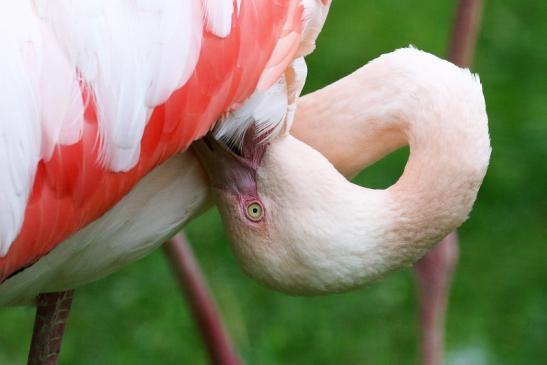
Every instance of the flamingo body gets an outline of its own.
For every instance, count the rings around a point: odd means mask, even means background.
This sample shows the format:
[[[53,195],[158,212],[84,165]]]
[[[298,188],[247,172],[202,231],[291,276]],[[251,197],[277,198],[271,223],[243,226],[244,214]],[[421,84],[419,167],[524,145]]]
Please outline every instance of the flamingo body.
[[[176,230],[203,206],[206,188],[194,160],[187,155],[175,156],[210,129],[223,113],[240,107],[249,96],[268,92],[294,59],[306,53],[318,32],[315,17],[324,20],[326,3],[317,1],[180,1],[151,1],[80,4],[70,2],[23,1],[1,5],[0,42],[6,51],[0,67],[0,77],[7,81],[0,88],[4,99],[0,103],[0,131],[4,144],[0,146],[1,184],[0,201],[0,303],[15,302],[44,290],[64,288],[95,279],[144,254]],[[137,214],[158,186],[163,186],[167,202],[170,193],[184,196],[169,207],[180,209],[177,213],[167,207],[154,205],[156,213],[167,209],[172,215],[156,219],[157,225],[151,224],[134,245],[120,243],[120,232],[135,238],[136,234],[129,234],[131,215],[136,215],[148,223],[155,212],[146,209],[147,216]],[[145,180],[137,193],[126,196],[134,186],[157,166],[161,166],[160,172]],[[183,184],[178,188],[164,181],[171,172],[172,181]],[[53,250],[51,259],[37,261]],[[108,213],[119,202],[117,211]]]

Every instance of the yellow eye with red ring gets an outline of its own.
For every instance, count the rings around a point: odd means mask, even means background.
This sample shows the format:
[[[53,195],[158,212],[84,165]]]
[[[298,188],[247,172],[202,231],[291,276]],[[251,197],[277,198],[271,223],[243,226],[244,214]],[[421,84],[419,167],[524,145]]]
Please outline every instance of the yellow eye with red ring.
[[[245,213],[247,218],[254,222],[258,222],[259,221],[263,218],[264,212],[264,211],[263,207],[261,203],[257,201],[252,201],[247,204]]]

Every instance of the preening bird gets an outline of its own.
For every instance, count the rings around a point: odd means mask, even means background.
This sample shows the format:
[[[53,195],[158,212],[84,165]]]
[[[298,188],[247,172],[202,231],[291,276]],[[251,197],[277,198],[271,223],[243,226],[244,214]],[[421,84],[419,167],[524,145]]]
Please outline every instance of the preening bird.
[[[349,151],[345,146],[337,146],[335,142],[357,144],[375,135],[375,159],[381,157],[383,153],[408,143],[410,147],[410,156],[403,174],[394,185],[384,190],[367,189],[348,182],[320,152],[288,134],[264,142],[250,130],[239,146],[232,148],[218,142],[211,136],[195,144],[195,150],[208,174],[215,199],[241,265],[251,276],[271,287],[293,294],[311,294],[343,291],[367,284],[394,270],[414,263],[435,243],[459,226],[467,219],[488,166],[490,151],[486,109],[479,79],[469,72],[434,56],[408,47],[385,55],[315,95],[312,119],[330,119],[331,126],[311,132],[309,139],[328,139],[331,128],[343,129],[345,133],[333,133],[334,141],[329,141],[335,160],[336,150]],[[344,159],[358,171],[369,162],[357,156]]]
[[[70,289],[101,277],[146,254],[177,232],[184,223],[204,209],[208,193],[202,172],[191,154],[178,154],[209,130],[227,113],[237,113],[240,119],[232,118],[219,129],[218,136],[230,140],[241,134],[258,118],[261,128],[273,136],[293,98],[289,102],[283,90],[298,89],[303,77],[296,76],[292,62],[311,52],[328,10],[328,3],[323,0],[295,0],[280,2],[264,0],[233,0],[99,1],[88,2],[25,0],[0,3],[0,95],[0,304],[13,304],[32,301],[39,293]],[[267,106],[282,96],[283,100],[273,109]]]
[[[302,57],[311,52],[330,5],[329,0],[238,0],[95,1],[91,2],[26,0],[0,3],[0,203],[0,305],[33,302],[39,293],[71,289],[106,275],[150,252],[208,206],[208,181],[193,153],[181,153],[211,129],[213,133],[195,148],[207,174],[241,264],[249,274],[268,285],[290,293],[321,293],[345,290],[365,284],[418,259],[431,244],[465,221],[485,172],[490,151],[483,98],[479,82],[471,74],[433,56],[408,48],[379,58],[352,75],[308,97],[296,108],[296,102],[306,75]],[[352,186],[321,153],[348,176],[406,143],[411,145],[411,157],[399,182],[385,191]],[[287,133],[295,117],[293,132],[302,142]]]

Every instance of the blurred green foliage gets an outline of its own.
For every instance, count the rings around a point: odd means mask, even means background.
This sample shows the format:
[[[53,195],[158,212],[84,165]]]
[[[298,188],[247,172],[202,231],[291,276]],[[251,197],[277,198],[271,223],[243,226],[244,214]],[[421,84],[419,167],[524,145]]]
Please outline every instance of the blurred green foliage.
[[[447,322],[446,364],[547,364],[547,181],[547,2],[534,0],[522,1],[487,1],[473,69],[480,74],[487,101],[493,150],[491,165],[471,218],[460,231],[461,259],[454,282]],[[240,271],[225,239],[217,212],[211,211],[190,224],[187,231],[209,280],[228,328],[239,351],[247,364],[418,364],[416,302],[411,272],[407,270],[394,274],[372,287],[351,293],[317,298],[294,298],[258,286]],[[205,364],[207,358],[193,323],[161,253],[157,252],[110,277],[78,290],[61,358],[61,364]],[[445,54],[454,8],[454,1],[352,0],[335,0],[315,53],[308,58],[309,72],[307,92],[321,87],[349,73],[380,54],[409,44],[441,56]],[[0,313],[0,364],[24,364],[30,338],[34,309],[30,308],[1,308]],[[371,187],[384,187],[395,181],[402,170],[407,153],[404,149],[368,169],[358,177],[358,182]]]

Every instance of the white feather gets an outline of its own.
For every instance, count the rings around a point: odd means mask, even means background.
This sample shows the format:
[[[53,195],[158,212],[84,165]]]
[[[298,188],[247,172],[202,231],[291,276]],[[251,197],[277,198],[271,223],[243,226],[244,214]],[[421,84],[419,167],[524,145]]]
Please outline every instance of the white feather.
[[[233,0],[204,0],[205,9],[206,25],[207,30],[219,37],[225,37],[229,35],[232,23],[232,16],[234,9],[234,4]],[[240,5],[238,1],[236,5],[238,10]]]
[[[284,121],[287,109],[287,87],[284,76],[265,91],[257,90],[243,103],[235,110],[227,115],[218,123],[214,131],[215,138],[233,146],[241,147],[245,133],[252,124],[256,126],[257,134],[260,136],[269,132],[266,141],[278,135]]]
[[[293,122],[296,105],[296,101],[304,86],[307,74],[307,68],[304,58],[296,58],[287,68],[283,76],[266,91],[257,90],[243,103],[233,111],[225,115],[216,126],[214,132],[215,138],[237,148],[241,147],[245,133],[253,124],[256,128],[258,136],[267,135],[263,141],[271,141],[281,134],[288,133]]]
[[[302,0],[302,5],[304,9],[303,18],[303,26],[302,39],[297,53],[297,57],[309,55],[315,48],[315,42],[322,28],[329,10],[330,2],[324,2],[321,0]]]
[[[22,225],[26,203],[32,187],[35,171],[40,156],[41,142],[41,132],[38,99],[38,81],[40,77],[40,56],[39,51],[40,41],[39,22],[32,14],[29,2],[0,2],[0,44],[3,54],[0,58],[0,222],[0,257],[5,256],[12,242],[17,235]]]
[[[100,0],[95,1],[37,0],[39,12],[48,21],[68,59],[81,73],[84,81],[93,90],[98,112],[101,141],[102,160],[114,171],[126,171],[132,168],[138,160],[140,151],[140,142],[152,108],[166,100],[171,93],[185,83],[195,66],[199,55],[203,23],[200,4],[194,0],[165,0],[161,1],[145,0],[136,1],[118,0],[114,1]]]
[[[288,100],[287,113],[282,133],[288,133],[292,126],[296,110],[296,102],[304,87],[307,75],[307,65],[303,57],[295,59],[285,72],[287,84],[287,98]]]
[[[42,44],[38,52],[38,56],[41,61],[38,65],[41,72],[39,80],[39,89],[36,96],[39,100],[41,116],[42,136],[41,156],[46,160],[50,158],[55,146],[59,144],[66,145],[75,143],[80,139],[83,128],[83,117],[84,107],[81,90],[74,66],[69,63],[55,40],[50,28],[42,21],[41,28]]]

